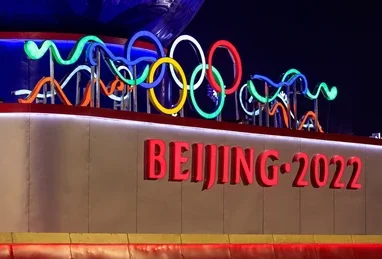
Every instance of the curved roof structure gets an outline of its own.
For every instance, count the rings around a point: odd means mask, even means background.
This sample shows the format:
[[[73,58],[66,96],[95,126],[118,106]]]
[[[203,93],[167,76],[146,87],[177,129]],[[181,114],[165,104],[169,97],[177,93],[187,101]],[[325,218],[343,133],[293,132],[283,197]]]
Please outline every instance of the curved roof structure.
[[[199,10],[205,0],[35,0],[31,1],[13,0],[9,0],[1,2],[0,15],[0,30],[13,31],[69,32],[73,33],[96,34],[127,38],[137,31],[143,30],[147,30],[152,32],[158,36],[164,45],[169,44],[175,37],[179,35],[192,19]]]

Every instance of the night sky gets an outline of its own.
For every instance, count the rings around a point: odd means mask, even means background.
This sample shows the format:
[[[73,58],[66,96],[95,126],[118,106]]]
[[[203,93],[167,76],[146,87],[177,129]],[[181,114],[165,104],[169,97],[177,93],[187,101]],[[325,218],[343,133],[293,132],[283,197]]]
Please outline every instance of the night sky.
[[[335,6],[334,1],[327,2],[323,1],[272,1],[238,0],[234,1],[222,0],[217,1],[207,0],[184,33],[192,35],[201,43],[207,54],[208,47],[217,40],[225,39],[233,43],[239,51],[243,64],[244,78],[248,77],[253,74],[261,74],[270,78],[274,81],[279,81],[281,74],[291,68],[295,68],[307,76],[311,91],[321,80],[339,88],[339,94],[337,99],[331,102],[320,98],[320,123],[330,132],[369,136],[373,132],[382,132],[382,121],[379,117],[382,91],[379,76],[381,76],[380,47],[381,26],[379,24],[378,11],[382,9],[375,4],[356,1]],[[218,69],[223,71],[226,84],[230,85],[232,79],[227,78],[226,74],[232,74],[229,56],[223,51],[214,63]],[[192,49],[188,48],[192,59]],[[219,63],[219,58],[227,61]],[[330,121],[325,115],[330,114]]]

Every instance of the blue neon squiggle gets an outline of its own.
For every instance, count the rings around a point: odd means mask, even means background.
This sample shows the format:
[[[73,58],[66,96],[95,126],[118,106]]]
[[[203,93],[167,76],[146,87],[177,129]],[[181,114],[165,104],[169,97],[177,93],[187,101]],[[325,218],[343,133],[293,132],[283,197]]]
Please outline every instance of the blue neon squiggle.
[[[300,84],[300,89],[303,95],[305,96],[309,90],[308,89],[308,82],[304,74],[299,73],[294,75],[287,81],[282,81],[278,83],[273,82],[272,80],[267,77],[260,75],[255,75],[251,76],[251,79],[254,80],[259,80],[267,82],[268,85],[278,89],[282,87],[287,86],[287,87],[291,86],[299,79],[301,79],[303,83],[304,84]]]
[[[98,43],[93,43],[88,47],[86,55],[87,60],[91,66],[95,66],[97,65],[97,61],[93,54],[94,50],[97,48],[106,55],[107,59],[110,59],[114,61],[112,62],[118,62],[123,64],[124,65],[129,66],[133,66],[145,61],[154,62],[158,59],[157,58],[148,56],[146,57],[141,57],[133,61],[131,61],[125,58],[116,56],[106,47],[108,46]]]
[[[101,51],[106,57],[106,62],[113,74],[118,76],[121,80],[127,84],[134,85],[132,84],[138,85],[142,84],[142,82],[146,80],[148,73],[149,69],[149,65],[145,65],[144,73],[135,80],[133,79],[129,79],[122,75],[115,65],[114,63],[118,63],[129,67],[134,66],[142,62],[149,61],[154,63],[157,59],[154,57],[141,57],[133,61],[131,61],[123,57],[118,57],[113,54],[107,47],[108,46],[98,43],[93,43],[87,48],[86,56],[87,60],[91,66],[97,66],[97,61],[94,57],[94,51],[97,49]],[[157,86],[153,84],[149,88]]]
[[[272,80],[264,76],[260,75],[255,75],[250,78],[264,81],[268,83],[268,85],[277,89],[278,89],[276,93],[272,96],[268,97],[268,102],[273,101],[280,91],[282,87],[286,86],[289,87],[295,83],[298,79],[302,82],[300,85],[300,92],[306,97],[312,100],[316,100],[321,92],[327,100],[332,101],[337,97],[338,91],[337,87],[333,86],[329,89],[328,85],[324,82],[320,83],[316,89],[316,93],[314,94],[311,93],[308,86],[308,82],[305,76],[301,73],[296,73],[299,71],[295,70],[287,76],[293,75],[285,82],[286,76],[284,76],[281,82],[277,83],[273,82]],[[260,96],[257,92],[256,88],[250,80],[249,82],[249,90],[252,96],[256,97],[256,99],[263,99],[258,101],[265,103],[266,102],[265,98]]]
[[[330,101],[332,101],[336,98],[338,94],[338,90],[337,87],[333,86],[329,88],[329,86],[324,82],[322,82],[318,85],[317,86],[314,94],[310,91],[307,84],[306,83],[307,90],[305,94],[305,97],[312,100],[316,100],[321,92],[325,98]],[[302,74],[296,69],[290,69],[282,76],[282,81],[286,81],[286,80],[289,76],[297,74]]]

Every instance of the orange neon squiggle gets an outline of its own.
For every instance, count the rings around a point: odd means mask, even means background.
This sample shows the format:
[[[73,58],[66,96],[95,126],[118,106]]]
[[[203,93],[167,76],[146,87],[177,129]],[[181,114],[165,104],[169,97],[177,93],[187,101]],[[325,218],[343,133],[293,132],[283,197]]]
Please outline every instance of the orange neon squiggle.
[[[51,78],[49,77],[43,77],[35,86],[31,93],[24,99],[20,98],[18,100],[19,103],[28,104],[32,103],[37,97],[37,96],[43,85],[51,82]],[[67,105],[72,105],[71,103],[64,93],[58,82],[54,79],[53,78],[54,87],[55,85],[55,90],[61,101],[63,103]]]
[[[269,115],[273,116],[277,112],[277,108],[281,108],[280,109],[282,113],[284,124],[287,126],[285,127],[289,127],[289,120],[287,114],[287,112],[284,106],[279,102],[278,102],[271,108],[273,109],[269,110]]]
[[[278,107],[281,110],[284,123],[286,127],[289,127],[289,119],[287,113],[287,111],[285,107],[282,103],[278,102],[277,102],[268,113],[270,114],[268,115],[274,116],[277,111]],[[309,111],[302,117],[299,128],[296,130],[303,130],[303,125],[306,123],[307,119],[312,118],[314,122],[316,120],[316,116],[314,112],[313,111]],[[321,126],[319,124],[319,132],[322,133],[324,132]],[[262,108],[264,111],[264,106]]]
[[[51,82],[51,77],[43,77],[35,86],[29,95],[24,99],[19,98],[18,101],[19,103],[28,104],[33,103],[37,97],[38,94],[43,86]],[[109,83],[107,88],[101,79],[100,81],[100,85],[102,93],[108,96],[114,93],[114,90],[123,91],[125,84],[116,76],[113,81]],[[274,116],[278,109],[280,109],[282,113],[283,121],[286,127],[289,127],[289,120],[288,116],[287,111],[283,104],[278,102],[268,111],[269,115]],[[57,94],[61,101],[64,105],[73,106],[73,105],[64,93],[62,88],[60,84],[54,79],[55,90]],[[85,107],[89,105],[91,100],[90,81],[86,85],[83,98],[80,103],[79,106]],[[306,123],[307,119],[312,118],[315,122],[316,118],[314,111],[308,111],[302,118],[298,130],[303,130],[303,125]],[[324,132],[321,126],[319,124],[319,132],[323,133]],[[128,91],[131,91],[135,86],[128,86]],[[262,105],[262,111],[266,108]],[[94,79],[94,83],[97,81]]]
[[[299,127],[298,130],[302,130],[303,128],[304,123],[305,125],[306,120],[310,118],[311,117],[315,122],[317,119],[315,113],[312,111],[308,111],[303,117],[302,119]],[[321,126],[318,121],[318,129],[320,133],[323,133],[324,132]]]
[[[51,82],[51,77],[44,77],[36,84],[34,88],[28,96],[24,99],[19,98],[18,101],[19,103],[28,104],[33,103],[44,85]],[[125,84],[117,77],[108,85],[111,87],[106,87],[102,80],[100,80],[100,85],[102,93],[109,97],[116,90],[123,91]],[[61,101],[64,105],[73,106],[73,105],[69,100],[65,94],[60,84],[54,79],[54,84],[55,90]],[[84,107],[89,105],[91,100],[90,85],[90,80],[86,86],[83,98],[79,105]],[[132,86],[128,86],[128,92],[134,88]],[[96,82],[96,79],[93,80]]]

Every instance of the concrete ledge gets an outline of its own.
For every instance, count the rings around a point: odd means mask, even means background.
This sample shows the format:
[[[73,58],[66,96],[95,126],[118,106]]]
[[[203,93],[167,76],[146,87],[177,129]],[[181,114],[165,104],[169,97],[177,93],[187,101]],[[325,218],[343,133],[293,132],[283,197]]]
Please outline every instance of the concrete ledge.
[[[5,244],[13,243],[12,233],[0,233],[0,243]]]
[[[181,240],[182,244],[229,244],[229,237],[228,235],[220,234],[181,234]]]
[[[179,244],[181,243],[181,239],[180,235],[176,234],[128,234],[128,238],[129,244]]]
[[[311,244],[315,243],[314,235],[273,235],[273,239],[275,244],[286,244],[290,243],[299,244]]]
[[[382,235],[354,235],[352,236],[353,240],[353,243],[364,244],[382,244]]]
[[[34,244],[66,244],[71,243],[69,233],[11,233],[12,237],[12,243],[17,244],[23,244],[27,243]]]
[[[233,235],[228,235],[229,237],[230,243],[235,244],[254,244],[252,243],[261,244],[273,244],[274,242],[273,236],[271,235],[249,235],[231,234]]]
[[[95,244],[93,243],[100,244],[127,244],[128,242],[128,235],[126,234],[101,234],[79,233],[70,233],[70,237],[71,243],[84,244]]]
[[[0,233],[0,244],[127,244],[218,244],[271,244],[275,245],[280,244],[382,244],[382,235],[260,235],[220,234],[116,234],[106,233],[102,234],[84,233]]]
[[[314,235],[314,240],[316,244],[351,244],[353,243],[353,239],[351,235]]]

